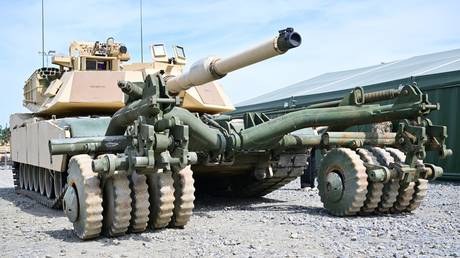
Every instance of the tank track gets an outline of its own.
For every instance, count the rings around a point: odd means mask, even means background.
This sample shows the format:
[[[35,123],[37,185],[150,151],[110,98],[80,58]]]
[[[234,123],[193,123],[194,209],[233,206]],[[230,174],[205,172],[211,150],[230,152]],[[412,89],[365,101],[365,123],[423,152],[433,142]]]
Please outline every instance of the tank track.
[[[254,171],[250,171],[244,175],[237,176],[228,181],[227,185],[218,189],[212,189],[208,190],[208,194],[220,195],[225,196],[247,198],[262,197],[284,186],[301,176],[306,168],[307,164],[307,153],[284,153],[280,155],[279,160],[272,163],[272,175],[265,175],[263,179],[257,179],[254,175]],[[207,182],[212,183],[212,180]]]
[[[241,198],[255,198],[264,196],[286,185],[299,177],[303,172],[288,175],[279,173],[275,169],[272,177],[257,180],[249,170],[245,175],[234,176],[230,178],[214,177],[209,177],[205,178],[199,177],[196,179],[198,184],[197,188],[200,193],[205,193],[210,195]],[[219,182],[220,184],[216,186],[215,182]]]
[[[65,191],[66,185],[61,186],[60,193],[56,198],[53,194],[53,198],[48,198],[46,194],[46,189],[38,189],[38,191],[28,190],[27,185],[32,182],[23,183],[21,188],[21,184],[20,180],[22,179],[26,181],[31,179],[26,174],[31,172],[27,172],[26,169],[34,168],[34,171],[31,173],[39,172],[38,168],[29,165],[23,164],[16,163],[13,169],[14,186],[16,193],[23,195],[38,202],[39,203],[47,207],[55,209],[62,209],[62,199],[64,195]],[[21,172],[24,175],[20,176]],[[60,172],[53,172],[56,173],[62,173]],[[40,186],[44,187],[44,185],[40,185]]]
[[[243,197],[259,197],[264,196],[284,186],[294,180],[298,178],[301,174],[297,175],[293,175],[283,176],[275,175],[271,178],[265,179],[259,181],[255,181],[251,183],[246,185],[242,188],[239,189],[237,195]]]

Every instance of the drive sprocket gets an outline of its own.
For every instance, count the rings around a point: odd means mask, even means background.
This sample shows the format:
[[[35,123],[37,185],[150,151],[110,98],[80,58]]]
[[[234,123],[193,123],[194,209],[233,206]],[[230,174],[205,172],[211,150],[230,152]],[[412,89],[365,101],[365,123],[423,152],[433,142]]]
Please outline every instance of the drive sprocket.
[[[130,177],[129,176],[130,182],[131,193],[132,205],[131,218],[129,230],[131,232],[141,232],[145,231],[148,225],[150,211],[149,210],[150,203],[149,202],[149,195],[147,181],[147,177],[138,173],[134,171]]]
[[[104,180],[103,205],[103,231],[105,235],[110,237],[124,235],[129,226],[131,217],[131,191],[129,185],[129,181],[126,175],[116,174]]]
[[[158,229],[166,227],[169,223],[173,214],[174,204],[174,182],[171,171],[166,171],[158,173],[154,173],[147,176],[147,180],[149,188],[150,213],[149,216],[149,226],[154,229]]]
[[[101,231],[103,218],[102,215],[102,195],[100,185],[100,181],[96,173],[93,172],[92,167],[92,160],[90,156],[85,154],[77,155],[72,157],[69,161],[67,182],[69,191],[75,191],[77,198],[73,199],[77,202],[71,207],[77,207],[77,210],[70,211],[76,213],[72,220],[75,232],[80,239],[90,239],[99,236]],[[64,210],[66,210],[66,202],[64,197]]]
[[[360,211],[363,213],[370,213],[374,212],[378,205],[381,199],[382,193],[383,195],[382,189],[383,191],[384,184],[380,182],[376,182],[368,181],[368,185],[367,190],[368,190],[364,204]],[[377,158],[369,150],[362,148],[356,150],[357,153],[363,161],[369,164],[375,165],[379,165]]]
[[[190,219],[193,213],[195,196],[194,193],[195,191],[193,175],[193,172],[190,165],[182,169],[177,172],[173,173],[174,185],[174,191],[175,198],[174,205],[173,216],[171,220],[170,225],[174,227],[182,227],[186,225]]]
[[[355,152],[347,148],[336,148],[327,153],[321,163],[318,176],[318,186],[320,196],[325,208],[332,214],[338,216],[342,216],[353,215],[360,211],[366,199],[367,189],[368,184],[366,171],[363,162]]]

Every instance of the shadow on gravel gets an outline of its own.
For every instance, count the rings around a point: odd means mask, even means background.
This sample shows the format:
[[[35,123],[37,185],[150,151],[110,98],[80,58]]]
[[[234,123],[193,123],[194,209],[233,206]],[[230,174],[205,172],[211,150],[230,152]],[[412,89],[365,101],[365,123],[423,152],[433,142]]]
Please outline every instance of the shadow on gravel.
[[[289,204],[285,201],[263,197],[255,198],[244,198],[222,197],[218,197],[206,195],[200,195],[195,201],[194,216],[209,217],[210,215],[206,212],[215,211],[243,211],[266,212],[281,212],[290,214],[299,213],[322,216],[330,216],[323,208],[300,205]]]
[[[61,229],[59,230],[53,230],[45,231],[43,232],[47,234],[51,237],[55,239],[60,240],[67,242],[84,242],[78,238],[71,229]]]
[[[436,181],[432,181],[428,183],[430,184],[434,184],[438,185],[451,186],[458,187],[460,186],[460,182],[447,180],[438,180]]]
[[[128,233],[124,236],[114,237],[113,238],[102,235],[96,239],[84,240],[79,239],[71,229],[53,230],[43,232],[47,234],[54,239],[63,241],[69,243],[83,243],[88,241],[92,241],[97,242],[105,246],[112,246],[123,244],[123,241],[129,240],[132,241],[148,242],[152,242],[152,238],[144,235],[145,233],[154,234],[160,233],[164,230],[175,230],[172,228],[168,228],[159,230],[158,229],[152,230],[148,229],[144,232],[140,233]]]
[[[4,200],[12,203],[22,211],[30,214],[36,216],[51,218],[62,217],[64,216],[62,210],[53,209],[46,207],[39,203],[25,196],[16,193],[14,188],[0,188],[0,198]]]
[[[195,203],[195,209],[204,209],[209,211],[220,210],[230,207],[237,206],[246,206],[258,204],[280,203],[284,203],[285,201],[274,199],[263,197],[249,198],[227,197],[221,197],[213,196],[205,194],[200,194],[196,196]]]

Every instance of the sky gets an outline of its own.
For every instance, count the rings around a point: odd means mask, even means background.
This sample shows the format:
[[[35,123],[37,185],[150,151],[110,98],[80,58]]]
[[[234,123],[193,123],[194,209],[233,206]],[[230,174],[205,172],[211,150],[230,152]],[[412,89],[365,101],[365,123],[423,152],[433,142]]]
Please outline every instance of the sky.
[[[189,64],[203,57],[211,55],[225,57],[277,35],[279,29],[292,27],[302,35],[303,41],[301,46],[283,55],[229,74],[221,82],[232,102],[237,103],[324,73],[362,67],[424,54],[460,48],[460,32],[459,19],[460,1],[361,1],[267,0],[153,1],[143,0],[143,11],[144,62],[151,59],[147,46],[156,43],[184,45]],[[127,46],[134,62],[140,62],[140,37],[139,0],[66,0],[45,0],[45,51],[54,50],[58,53],[67,54],[69,43],[74,40],[89,41],[103,41],[110,36]],[[22,106],[22,89],[25,81],[33,71],[41,66],[41,7],[41,0],[0,0],[1,7],[0,32],[0,79],[0,125],[8,123],[10,113],[27,112]]]

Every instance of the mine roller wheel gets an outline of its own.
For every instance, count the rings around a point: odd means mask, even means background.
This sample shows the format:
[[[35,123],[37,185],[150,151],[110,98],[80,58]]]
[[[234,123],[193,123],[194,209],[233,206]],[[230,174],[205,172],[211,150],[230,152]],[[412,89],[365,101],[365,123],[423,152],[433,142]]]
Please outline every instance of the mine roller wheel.
[[[194,196],[195,191],[193,175],[193,171],[191,169],[190,165],[182,169],[177,172],[173,173],[174,185],[174,193],[175,197],[173,215],[169,226],[178,227],[184,227],[188,222],[193,213],[195,194]]]
[[[361,212],[365,214],[374,212],[378,206],[381,199],[382,193],[383,195],[382,189],[383,191],[384,184],[380,182],[376,182],[368,181],[368,183],[366,199],[362,208],[361,207]],[[359,156],[360,156],[361,160],[367,163],[375,165],[380,165],[377,159],[368,149],[361,148],[356,151]]]
[[[103,205],[103,234],[110,237],[123,235],[125,234],[130,224],[131,214],[131,191],[129,187],[129,181],[126,175],[115,174],[109,178],[104,179],[103,198],[102,207]]]
[[[80,239],[90,239],[99,236],[101,231],[103,218],[102,215],[102,195],[100,185],[100,181],[97,174],[92,169],[92,160],[90,156],[85,154],[73,156],[71,159],[68,166],[68,173],[67,182],[68,186],[63,199],[63,208],[68,218],[73,224],[75,232]]]
[[[411,182],[405,186],[400,186],[397,198],[397,200],[394,204],[392,210],[391,208],[392,213],[398,213],[406,210],[410,203],[412,199],[415,192],[415,182]]]
[[[154,229],[158,229],[166,227],[169,223],[173,215],[174,203],[174,182],[171,171],[165,171],[163,172],[151,174],[147,176],[147,180],[149,188],[150,214],[149,215],[149,226]]]
[[[407,210],[407,208],[410,204],[412,199],[414,198],[416,182],[411,182],[406,186],[402,187],[400,186],[396,202],[394,204],[392,210],[393,213],[397,213],[402,212]],[[385,148],[386,151],[392,156],[396,163],[397,162],[404,163],[406,159],[406,155],[401,151],[397,149],[393,148]],[[416,162],[419,163],[423,163],[420,161]]]
[[[379,204],[378,211],[386,213],[391,211],[390,210],[396,202],[399,192],[400,185],[398,179],[391,179],[389,182],[385,183],[382,191],[383,193]],[[391,163],[395,162],[394,158],[390,154],[390,153],[379,147],[372,147],[370,150],[378,160],[381,165],[388,167]]]
[[[18,171],[19,175],[19,181],[20,189],[25,189],[25,177],[24,166],[21,162],[19,165]]]
[[[149,201],[149,194],[148,190],[147,177],[138,173],[134,171],[131,176],[129,176],[132,203],[131,204],[132,209],[131,213],[131,217],[129,229],[130,232],[141,232],[145,231],[148,225],[149,217],[150,210],[149,209],[150,204]]]
[[[333,215],[340,216],[354,215],[359,212],[366,199],[367,189],[368,184],[366,171],[363,162],[355,152],[347,148],[336,148],[327,153],[321,162],[318,177],[318,186],[320,196],[325,208]]]
[[[51,170],[48,170],[48,169],[44,171],[45,173],[45,183],[44,181],[45,187],[45,193],[48,199],[50,199],[54,198],[55,194],[54,196],[53,178],[53,176]]]
[[[43,168],[39,168],[38,172],[39,180],[39,191],[41,195],[45,195],[46,190],[45,189],[46,172],[47,171]]]
[[[31,166],[32,175],[33,183],[33,189],[35,192],[39,192],[39,168],[34,166]]]
[[[401,151],[397,149],[393,148],[390,148],[388,147],[384,149],[393,157],[394,161],[404,163],[406,158],[406,155]]]
[[[424,179],[418,179],[415,183],[415,185],[414,190],[415,188],[414,194],[410,202],[405,211],[411,212],[412,211],[418,208],[427,194],[428,186],[428,180]]]

